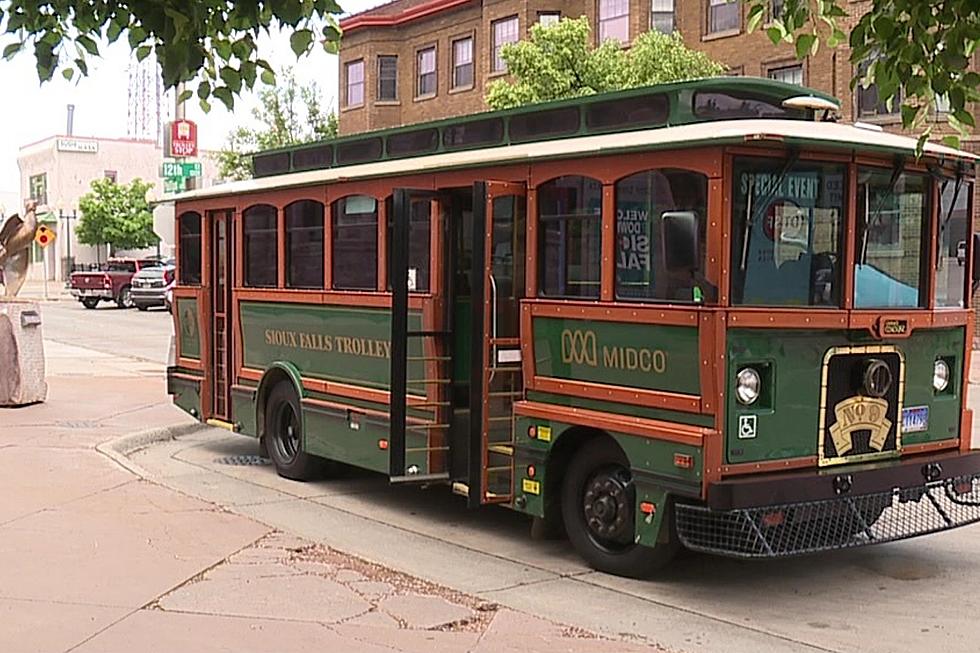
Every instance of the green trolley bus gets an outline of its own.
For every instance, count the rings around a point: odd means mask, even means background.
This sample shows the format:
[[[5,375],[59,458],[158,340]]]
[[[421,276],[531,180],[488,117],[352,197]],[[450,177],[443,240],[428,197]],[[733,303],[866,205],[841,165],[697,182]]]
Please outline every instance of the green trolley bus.
[[[175,362],[168,370],[168,389],[176,404],[201,421],[259,438],[281,476],[305,480],[344,464],[388,474],[392,483],[443,484],[475,506],[499,504],[534,517],[546,533],[562,531],[591,566],[617,575],[644,576],[666,563],[678,547],[744,558],[770,558],[879,543],[950,529],[980,520],[980,454],[971,450],[971,415],[965,401],[973,328],[970,294],[978,270],[972,220],[976,161],[972,154],[929,143],[918,157],[914,139],[835,121],[836,100],[801,87],[760,79],[723,78],[664,85],[362,134],[254,155],[255,178],[178,195],[178,284],[174,292]]]

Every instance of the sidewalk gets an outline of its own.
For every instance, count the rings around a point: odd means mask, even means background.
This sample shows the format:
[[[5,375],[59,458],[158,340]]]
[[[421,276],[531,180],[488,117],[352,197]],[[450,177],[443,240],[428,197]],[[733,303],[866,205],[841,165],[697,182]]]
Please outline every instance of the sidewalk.
[[[442,652],[565,651],[606,653],[656,650],[543,620],[331,550],[314,542],[288,535],[212,504],[138,478],[94,449],[101,442],[150,427],[187,424],[186,416],[169,404],[159,369],[147,363],[47,341],[48,402],[18,409],[0,409],[0,493],[0,556],[12,564],[0,565],[0,650],[5,653],[71,651],[81,653],[210,651],[305,653],[311,650],[366,652]]]
[[[18,295],[18,299],[25,299],[37,301],[45,301],[44,281],[38,280],[27,280]],[[74,300],[64,282],[60,281],[48,281],[47,286],[47,301],[72,301]]]

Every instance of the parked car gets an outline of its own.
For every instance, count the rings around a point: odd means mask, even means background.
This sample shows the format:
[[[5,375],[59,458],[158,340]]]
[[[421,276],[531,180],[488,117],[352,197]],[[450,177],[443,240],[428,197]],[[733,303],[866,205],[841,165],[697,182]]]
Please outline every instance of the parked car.
[[[163,266],[159,259],[133,259],[115,258],[108,261],[100,270],[88,272],[73,272],[70,277],[70,293],[89,309],[94,309],[102,301],[113,301],[121,308],[129,308],[134,305],[131,290],[131,281],[133,276],[142,269]]]
[[[131,290],[132,301],[138,310],[145,311],[154,306],[162,306],[169,309],[168,299],[171,295],[176,278],[174,266],[166,263],[161,266],[148,267],[140,270],[132,277]]]
[[[962,240],[957,243],[956,253],[957,261],[960,266],[962,266],[965,264],[966,256],[966,240]]]

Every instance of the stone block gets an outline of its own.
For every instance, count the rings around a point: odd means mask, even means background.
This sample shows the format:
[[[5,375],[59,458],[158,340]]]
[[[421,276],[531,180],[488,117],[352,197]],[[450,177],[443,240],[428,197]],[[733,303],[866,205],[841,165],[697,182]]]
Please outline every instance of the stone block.
[[[12,300],[0,300],[0,406],[15,406],[45,401],[47,392],[40,308],[36,302]]]

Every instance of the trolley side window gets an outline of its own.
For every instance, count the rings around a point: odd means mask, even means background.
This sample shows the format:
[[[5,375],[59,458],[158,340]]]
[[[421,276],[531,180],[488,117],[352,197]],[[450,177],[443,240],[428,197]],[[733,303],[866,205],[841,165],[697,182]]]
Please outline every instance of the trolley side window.
[[[331,257],[333,288],[340,290],[377,290],[378,230],[378,204],[376,198],[360,195],[355,195],[339,199],[333,203],[332,214],[332,248]]]
[[[319,202],[311,200],[300,200],[285,207],[286,267],[286,287],[293,288],[319,289],[323,288],[324,272],[324,206]]]
[[[538,186],[539,256],[539,294],[548,297],[575,297],[596,298],[600,297],[602,185],[597,179],[581,176],[562,176]]]
[[[277,210],[275,206],[261,204],[252,206],[243,211],[244,265],[244,285],[250,287],[276,287],[278,270],[278,249]]]
[[[640,172],[618,181],[615,188],[616,206],[616,297],[624,300],[696,301],[695,288],[704,285],[701,281],[704,269],[708,181],[706,176],[700,173],[681,170],[664,169]],[[698,267],[694,272],[668,269],[664,252],[664,215],[674,212],[692,212],[697,222],[698,244]]]

